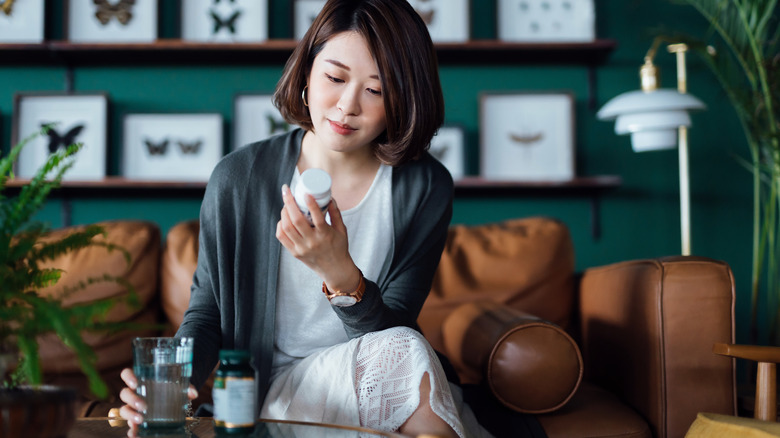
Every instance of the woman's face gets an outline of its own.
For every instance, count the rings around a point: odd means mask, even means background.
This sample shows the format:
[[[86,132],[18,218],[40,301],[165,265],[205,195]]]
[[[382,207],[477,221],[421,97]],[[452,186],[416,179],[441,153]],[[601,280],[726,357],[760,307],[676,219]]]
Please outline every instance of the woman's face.
[[[306,95],[314,132],[320,143],[327,148],[335,151],[350,152],[369,146],[386,128],[386,117],[378,67],[370,52],[365,39],[356,32],[343,32],[332,37],[324,46],[320,53],[315,57],[308,81],[308,89]]]

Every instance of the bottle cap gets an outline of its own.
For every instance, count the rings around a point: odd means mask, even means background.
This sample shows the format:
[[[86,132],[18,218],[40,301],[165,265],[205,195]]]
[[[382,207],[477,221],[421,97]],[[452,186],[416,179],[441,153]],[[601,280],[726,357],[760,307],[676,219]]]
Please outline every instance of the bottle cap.
[[[319,198],[330,195],[332,180],[328,173],[321,169],[313,168],[305,170],[301,175],[301,178],[299,182],[306,193],[310,194],[315,198]]]
[[[238,360],[247,359],[251,356],[247,350],[220,350],[219,355],[219,360]]]

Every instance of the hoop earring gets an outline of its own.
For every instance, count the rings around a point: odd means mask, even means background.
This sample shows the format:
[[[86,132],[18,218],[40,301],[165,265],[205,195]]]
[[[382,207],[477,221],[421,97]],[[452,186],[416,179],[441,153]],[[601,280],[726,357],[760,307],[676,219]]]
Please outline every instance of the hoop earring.
[[[302,91],[302,93],[301,95],[304,106],[307,107],[309,106],[307,101],[306,98],[306,90],[308,87],[308,85],[306,85]]]

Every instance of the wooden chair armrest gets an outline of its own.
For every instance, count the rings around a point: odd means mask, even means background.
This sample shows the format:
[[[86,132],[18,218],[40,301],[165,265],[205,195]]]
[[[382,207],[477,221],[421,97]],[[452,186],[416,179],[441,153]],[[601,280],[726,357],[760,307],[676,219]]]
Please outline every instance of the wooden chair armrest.
[[[749,360],[761,363],[780,363],[780,347],[744,345],[739,345],[720,343],[713,344],[713,353],[720,355]]]

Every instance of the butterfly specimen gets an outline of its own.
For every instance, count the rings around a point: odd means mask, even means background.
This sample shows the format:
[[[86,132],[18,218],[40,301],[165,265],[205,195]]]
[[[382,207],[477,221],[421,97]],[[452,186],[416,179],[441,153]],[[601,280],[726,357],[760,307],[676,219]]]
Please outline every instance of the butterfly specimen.
[[[415,9],[418,14],[422,18],[426,25],[431,25],[434,19],[435,11],[434,9],[425,10],[421,10],[416,7],[415,8]],[[430,1],[428,0],[421,0],[421,3],[427,3]]]
[[[161,142],[155,143],[149,139],[145,139],[144,142],[147,148],[149,155],[163,155],[166,153],[169,142],[169,140],[165,139]]]
[[[270,128],[269,134],[273,134],[279,132],[286,132],[290,129],[289,125],[286,121],[282,120],[276,120],[272,114],[266,114],[266,119],[268,120]]]
[[[75,143],[75,140],[79,133],[84,129],[84,125],[80,124],[75,126],[63,135],[59,133],[54,129],[50,127],[48,130],[47,134],[49,138],[49,142],[48,147],[49,153],[55,153],[58,149],[67,147]],[[45,127],[49,125],[49,123],[42,123],[40,127]]]
[[[120,0],[116,3],[112,4],[107,0],[93,0],[93,2],[97,7],[95,14],[96,17],[102,25],[106,25],[110,22],[112,18],[116,18],[121,25],[126,25],[132,18],[132,8],[135,3],[135,0]]]
[[[444,144],[438,147],[432,147],[428,150],[434,157],[435,158],[440,161],[444,160],[450,148],[449,144]]]
[[[223,27],[228,29],[231,34],[236,34],[236,22],[241,13],[241,10],[236,10],[233,15],[228,18],[224,20],[220,16],[216,14],[214,10],[210,10],[210,14],[214,21],[214,25],[213,34],[217,34]]]
[[[544,134],[541,132],[533,135],[525,135],[509,134],[510,139],[514,142],[523,145],[531,145],[540,141],[544,138]]]
[[[182,153],[186,155],[197,155],[203,142],[202,140],[197,140],[193,142],[178,141],[177,143],[179,146]]]
[[[12,12],[12,10],[15,0],[3,0],[5,1],[0,1],[0,9],[6,16],[10,16]]]
[[[423,11],[417,10],[417,12],[421,17],[425,23],[426,25],[430,25],[433,21],[435,13],[435,10]]]

